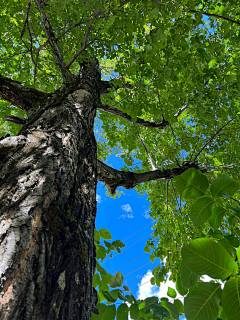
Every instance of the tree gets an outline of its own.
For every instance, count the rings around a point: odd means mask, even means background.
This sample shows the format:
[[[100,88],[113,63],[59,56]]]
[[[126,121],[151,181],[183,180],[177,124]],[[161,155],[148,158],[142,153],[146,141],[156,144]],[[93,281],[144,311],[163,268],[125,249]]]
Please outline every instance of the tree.
[[[4,0],[2,4],[1,21],[1,68],[0,85],[1,107],[0,176],[1,212],[1,319],[90,319],[92,310],[96,312],[96,292],[92,286],[95,265],[94,224],[96,213],[96,190],[97,180],[104,182],[112,195],[120,185],[126,188],[138,187],[139,192],[146,190],[152,203],[152,217],[157,221],[152,241],[148,243],[153,249],[159,237],[163,238],[153,256],[163,257],[168,255],[168,262],[176,279],[182,244],[207,232],[206,226],[195,229],[186,212],[187,206],[181,207],[179,195],[172,184],[172,178],[181,174],[190,168],[195,168],[212,178],[222,170],[228,170],[234,179],[238,180],[239,160],[238,129],[237,116],[239,109],[239,21],[239,8],[230,1],[187,1],[170,3],[153,0],[135,1],[129,0],[121,1],[33,0],[17,2]],[[124,150],[121,155],[127,166],[124,171],[117,171],[103,163],[109,152],[118,152],[119,147]],[[98,137],[98,149],[94,135],[94,121],[97,116],[100,120],[101,131]],[[238,224],[229,226],[227,218],[220,226],[228,232],[238,232]],[[133,159],[141,159],[142,165],[133,169]],[[237,197],[228,201],[240,203]],[[174,213],[179,205],[179,215]]]

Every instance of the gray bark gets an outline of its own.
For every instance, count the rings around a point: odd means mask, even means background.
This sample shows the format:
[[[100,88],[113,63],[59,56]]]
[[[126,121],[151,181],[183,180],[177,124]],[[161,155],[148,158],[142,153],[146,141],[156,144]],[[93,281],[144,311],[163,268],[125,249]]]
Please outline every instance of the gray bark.
[[[92,282],[95,266],[94,232],[96,211],[96,193],[97,175],[96,144],[93,129],[94,119],[99,98],[98,88],[94,81],[86,81],[82,80],[75,91],[58,103],[48,107],[25,125],[18,136],[5,138],[0,141],[0,255],[0,320],[22,320],[91,319],[91,310],[95,308],[92,303],[95,292],[92,287]]]

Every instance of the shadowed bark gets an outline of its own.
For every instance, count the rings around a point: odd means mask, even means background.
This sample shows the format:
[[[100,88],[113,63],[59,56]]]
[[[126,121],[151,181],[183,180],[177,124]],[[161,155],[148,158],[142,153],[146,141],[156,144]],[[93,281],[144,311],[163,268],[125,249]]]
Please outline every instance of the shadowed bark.
[[[90,319],[92,310],[97,310],[93,304],[95,297],[95,292],[92,287],[92,282],[95,266],[94,232],[96,211],[96,187],[97,181],[96,144],[93,129],[94,119],[99,98],[99,94],[95,81],[85,84],[83,80],[77,91],[69,95],[57,105],[47,108],[33,123],[26,125],[18,136],[5,138],[0,141],[0,213],[1,217],[0,234],[1,245],[0,250],[1,261],[0,268],[1,280],[0,319],[8,320],[85,319]]]

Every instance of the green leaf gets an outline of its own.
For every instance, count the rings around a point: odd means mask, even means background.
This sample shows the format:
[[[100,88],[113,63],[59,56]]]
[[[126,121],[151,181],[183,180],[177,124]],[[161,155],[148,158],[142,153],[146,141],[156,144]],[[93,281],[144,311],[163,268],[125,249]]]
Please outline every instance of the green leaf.
[[[180,301],[182,300],[176,299],[174,300],[174,304],[177,308],[180,315],[183,315],[184,313],[184,307],[182,302]]]
[[[183,296],[187,294],[188,293],[188,289],[187,289],[182,285],[180,275],[179,273],[176,280],[176,288],[179,294]]]
[[[116,300],[111,294],[110,292],[103,290],[102,289],[102,293],[107,300],[109,302],[114,303]]]
[[[133,320],[137,320],[138,318],[139,313],[139,309],[137,304],[132,304],[130,307],[130,316]]]
[[[128,320],[128,310],[129,310],[127,305],[124,303],[120,305],[117,310],[117,320]]]
[[[97,304],[96,306],[99,312],[99,314],[97,315],[93,313],[92,312],[91,319],[92,320],[101,320],[105,311],[107,307],[105,304]]]
[[[168,311],[169,310],[167,310],[163,307],[159,305],[155,305],[150,308],[150,311],[154,319],[157,319],[162,320],[166,317],[168,319],[170,319],[170,315]]]
[[[167,295],[172,298],[176,298],[177,294],[175,290],[176,289],[174,289],[170,287],[168,287]]]
[[[108,305],[105,311],[101,320],[114,320],[116,315],[116,309],[115,305],[110,305],[109,307]]]
[[[201,277],[197,274],[193,272],[185,265],[183,261],[182,260],[180,271],[180,276],[182,285],[187,289],[192,287],[196,285],[198,282],[200,278]]]
[[[240,262],[240,247],[238,247],[237,252],[237,256],[239,264]]]
[[[124,285],[123,287],[124,291],[127,291],[131,293],[131,291],[128,286]]]
[[[233,234],[229,235],[224,236],[224,238],[226,238],[230,244],[236,248],[239,247],[240,243],[239,244],[239,239]]]
[[[214,203],[214,199],[210,197],[206,196],[204,196],[194,202],[191,208],[190,217],[192,219],[194,226],[198,226],[204,224],[210,217],[212,213],[212,207]]]
[[[188,244],[183,246],[182,251],[182,258],[185,265],[193,272],[199,275],[202,275],[206,274],[215,279],[220,279],[224,280],[231,275],[235,275],[238,268],[237,264],[227,251],[219,244],[213,241],[208,238],[201,238],[193,240]]]
[[[99,231],[95,229],[94,235],[94,239],[98,241],[100,241],[100,232]]]
[[[131,301],[120,292],[118,292],[118,296],[120,300],[127,302],[129,302]]]
[[[109,281],[109,286],[112,288],[120,287],[123,283],[123,277],[121,273],[122,272],[117,272]]]
[[[150,312],[150,307],[156,304],[158,304],[158,299],[159,301],[158,297],[148,297],[150,298],[146,298],[144,301],[145,303],[144,312],[145,314]],[[140,309],[140,306],[139,307]]]
[[[214,198],[222,197],[223,198],[228,198],[234,195],[234,193],[238,190],[239,186],[238,182],[237,182],[232,179],[227,175],[220,175],[219,177],[212,182],[210,190],[211,193]]]
[[[226,283],[223,290],[222,297],[222,303],[223,309],[228,319],[229,320],[233,320],[240,319],[240,278],[236,276],[236,278],[229,279]]]
[[[209,217],[209,222],[212,227],[218,228],[220,225],[222,221],[224,215],[226,211],[223,207],[216,206],[218,207],[213,207],[212,212],[212,214],[210,218]]]
[[[111,290],[110,293],[113,298],[117,300],[119,298],[119,294],[118,296],[119,292],[121,293],[121,290],[119,289],[114,289],[116,290]]]
[[[218,243],[222,245],[230,254],[232,257],[233,258],[235,259],[236,257],[236,251],[234,247],[235,246],[232,246],[226,238],[224,238],[218,241]]]
[[[97,261],[96,266],[97,271],[101,274],[101,277],[103,275],[110,278],[112,277],[111,274],[109,274]]]
[[[102,228],[103,229],[99,229],[99,231],[100,235],[103,239],[108,240],[112,239],[111,233],[106,229]]]
[[[189,168],[189,169],[179,176],[175,178],[175,186],[178,191],[183,198],[186,199],[195,199],[198,197],[205,195],[206,190],[208,189],[209,183],[206,177],[201,172],[194,168]]]
[[[172,316],[173,319],[178,320],[179,320],[179,312],[176,306],[168,301],[161,301],[161,305],[169,311],[171,316]]]
[[[187,297],[184,300],[184,309],[187,319],[188,320],[216,320],[218,315],[219,306],[221,294],[221,284],[205,283],[199,283],[199,291],[194,291],[189,293]]]

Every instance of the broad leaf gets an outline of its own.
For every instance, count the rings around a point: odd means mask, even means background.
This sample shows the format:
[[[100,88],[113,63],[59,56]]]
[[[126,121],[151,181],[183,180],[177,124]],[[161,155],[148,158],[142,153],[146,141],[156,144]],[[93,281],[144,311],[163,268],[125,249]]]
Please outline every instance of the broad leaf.
[[[165,318],[170,319],[170,315],[168,311],[169,310],[167,310],[163,307],[159,305],[155,305],[150,308],[150,311],[154,319],[164,320],[163,319]]]
[[[185,265],[183,261],[182,260],[180,271],[180,277],[182,285],[187,289],[192,287],[196,285],[198,282],[200,278],[201,277],[197,274],[193,272]]]
[[[137,304],[132,304],[130,307],[130,316],[133,320],[137,320],[138,318],[139,313],[139,309]]]
[[[223,248],[220,244],[216,243],[208,238],[200,238],[192,241],[188,244],[183,246],[182,251],[182,258],[184,263],[190,270],[199,275],[203,275],[206,274],[215,279],[220,279],[224,280],[231,274],[235,275],[238,268],[236,263],[227,250]]]
[[[128,320],[128,310],[129,312],[128,306],[124,303],[120,305],[117,310],[117,320]]]
[[[175,186],[176,188],[180,194],[184,199],[195,199],[198,197],[205,195],[206,190],[208,189],[209,183],[205,175],[204,176],[201,172],[194,168],[189,169],[179,176],[175,178]]]
[[[182,301],[178,299],[175,299],[174,302],[174,304],[177,308],[180,315],[183,315],[184,313],[184,307]]]
[[[233,320],[240,319],[240,278],[236,277],[231,279],[227,281],[224,287],[222,295],[222,303],[223,309],[228,319],[229,320]]]
[[[123,277],[121,273],[122,272],[117,272],[109,281],[109,286],[112,288],[120,287],[122,285],[123,281]]]
[[[210,217],[212,213],[212,207],[214,203],[214,199],[210,197],[206,196],[204,196],[194,202],[191,208],[190,217],[192,219],[194,226],[198,226],[204,224]]]
[[[184,300],[184,309],[187,319],[188,320],[216,320],[218,315],[219,306],[221,294],[221,288],[220,284],[206,283],[199,283],[198,288],[199,286],[199,291],[194,291],[189,293],[187,297]]]
[[[187,289],[182,285],[180,275],[179,273],[176,280],[176,288],[179,294],[183,296],[187,294],[188,293],[188,289]]]
[[[158,297],[148,297],[150,298],[146,298],[144,301],[145,305],[144,308],[144,312],[145,314],[150,312],[150,307],[154,305],[157,305],[158,303],[158,299],[159,301]],[[140,306],[139,307],[140,309]]]
[[[107,307],[105,304],[97,304],[96,306],[99,312],[99,314],[97,315],[93,313],[92,312],[91,319],[92,320],[101,320],[105,311]]]
[[[102,293],[107,300],[109,302],[114,303],[116,300],[111,294],[110,292],[103,290],[102,289]]]
[[[232,196],[238,190],[239,186],[238,182],[237,182],[232,179],[227,175],[220,175],[219,177],[212,182],[210,190],[213,197],[217,198],[219,197],[228,198]]]
[[[103,229],[99,229],[99,231],[100,235],[103,239],[108,240],[112,239],[111,233],[106,229],[102,228]]]
[[[171,315],[173,319],[178,320],[179,320],[179,312],[177,307],[173,304],[167,301],[161,301],[161,305],[165,307],[170,313],[170,315]]]
[[[226,211],[223,207],[216,206],[218,207],[213,207],[211,217],[210,215],[209,222],[212,227],[218,228],[220,225],[224,215]]]
[[[168,287],[168,290],[167,295],[172,298],[176,298],[176,294],[177,296],[175,289],[174,289],[170,287]]]
[[[114,320],[116,315],[116,309],[115,305],[109,305],[111,306],[106,306],[108,307],[104,310],[106,311],[104,312],[101,320]]]

